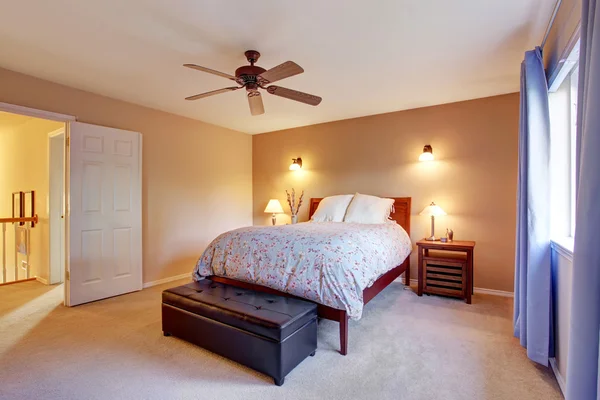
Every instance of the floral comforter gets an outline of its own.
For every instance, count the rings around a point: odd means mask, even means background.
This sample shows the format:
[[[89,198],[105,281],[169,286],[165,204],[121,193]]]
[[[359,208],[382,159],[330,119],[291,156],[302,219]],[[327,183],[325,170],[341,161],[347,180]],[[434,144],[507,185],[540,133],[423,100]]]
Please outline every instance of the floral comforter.
[[[196,281],[210,275],[217,275],[268,287],[317,302],[337,309],[346,310],[351,319],[361,319],[363,304],[363,291],[384,273],[401,264],[411,252],[412,246],[409,236],[401,226],[393,222],[382,224],[362,224],[330,222],[317,223],[310,222],[298,224],[269,227],[246,227],[227,232],[216,238],[208,247],[198,261],[193,276]]]

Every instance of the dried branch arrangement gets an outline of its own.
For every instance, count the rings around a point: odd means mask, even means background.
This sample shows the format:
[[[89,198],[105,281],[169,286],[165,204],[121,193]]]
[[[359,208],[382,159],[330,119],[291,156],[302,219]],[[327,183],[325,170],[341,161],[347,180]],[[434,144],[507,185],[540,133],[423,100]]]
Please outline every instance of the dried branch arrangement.
[[[292,190],[291,195],[286,189],[287,201],[291,211],[292,216],[296,216],[301,206],[303,201],[304,191],[302,191],[300,197],[299,197],[297,205],[296,204],[296,195],[295,190],[293,187]]]

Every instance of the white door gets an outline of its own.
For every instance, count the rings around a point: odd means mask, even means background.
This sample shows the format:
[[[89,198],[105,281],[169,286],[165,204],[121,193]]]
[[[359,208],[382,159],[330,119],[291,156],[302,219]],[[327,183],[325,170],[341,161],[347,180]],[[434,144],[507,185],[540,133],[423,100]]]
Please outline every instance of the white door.
[[[68,269],[65,288],[65,305],[72,306],[142,289],[141,158],[141,137],[139,133],[75,122],[70,122],[69,126],[68,159],[68,213],[67,217],[68,237]]]

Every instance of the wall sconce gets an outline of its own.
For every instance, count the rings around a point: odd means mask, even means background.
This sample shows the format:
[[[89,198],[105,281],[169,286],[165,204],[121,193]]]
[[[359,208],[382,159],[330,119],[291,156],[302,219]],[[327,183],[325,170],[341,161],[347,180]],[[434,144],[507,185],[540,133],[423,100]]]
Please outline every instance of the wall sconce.
[[[293,161],[291,165],[289,166],[289,170],[294,171],[301,169],[302,165],[302,160],[299,156],[298,158],[293,158],[292,161]]]
[[[432,146],[428,144],[429,145],[425,145],[423,149],[423,153],[419,156],[419,161],[433,161],[434,159],[432,148]]]

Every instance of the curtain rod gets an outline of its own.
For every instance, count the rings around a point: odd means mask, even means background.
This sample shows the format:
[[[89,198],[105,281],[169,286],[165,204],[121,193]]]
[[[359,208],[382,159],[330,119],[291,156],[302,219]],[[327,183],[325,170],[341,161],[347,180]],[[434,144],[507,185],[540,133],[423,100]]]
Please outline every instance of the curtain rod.
[[[549,22],[542,41],[541,46],[542,50],[544,49],[547,39],[551,30],[553,24],[557,15],[557,14],[562,2],[562,0],[557,0],[553,13]]]

